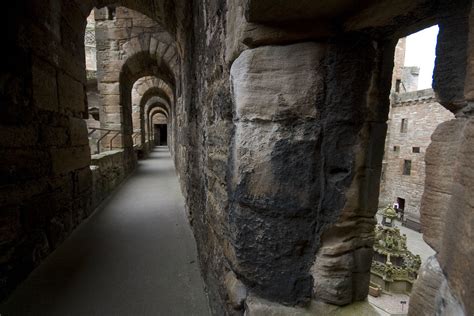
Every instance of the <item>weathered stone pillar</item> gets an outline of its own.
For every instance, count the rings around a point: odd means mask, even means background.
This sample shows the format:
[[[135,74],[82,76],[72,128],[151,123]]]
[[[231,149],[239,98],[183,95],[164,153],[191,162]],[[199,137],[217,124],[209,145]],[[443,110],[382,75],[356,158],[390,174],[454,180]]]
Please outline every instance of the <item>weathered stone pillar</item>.
[[[227,255],[236,274],[258,295],[287,304],[305,303],[312,297],[340,305],[365,298],[367,294],[372,250],[374,218],[377,207],[378,189],[388,110],[388,97],[393,59],[393,45],[386,51],[365,37],[353,36],[326,43],[304,43],[285,46],[267,46],[244,51],[233,63],[231,73],[235,119],[233,151],[231,166],[232,180],[230,194],[231,206],[229,215],[231,248]]]
[[[471,6],[470,14],[463,14],[443,20],[440,24],[434,80],[433,86],[441,104],[456,114],[456,119],[441,124],[432,135],[432,141],[426,153],[426,171],[425,188],[421,205],[421,223],[425,241],[433,247],[437,253],[421,270],[413,290],[410,305],[409,315],[472,315],[474,311],[474,274],[474,246],[472,242],[474,238],[474,181],[473,176],[474,144],[474,12]]]
[[[389,107],[389,95],[393,64],[394,43],[377,43],[364,38],[353,37],[335,40],[326,58],[328,66],[327,87],[324,116],[325,125],[321,158],[325,160],[324,177],[324,191],[321,201],[321,228],[315,237],[321,241],[311,270],[314,280],[314,298],[333,304],[342,305],[367,298],[372,255],[373,233],[377,208],[381,167],[386,131],[386,123]]]
[[[314,255],[313,235],[321,184],[318,177],[321,167],[317,158],[321,144],[321,134],[320,112],[316,106],[324,100],[324,67],[322,62],[327,48],[325,44],[305,43],[287,46],[265,47],[244,51],[234,63],[231,70],[235,116],[234,155],[232,169],[232,203],[229,216],[232,243],[235,249],[234,267],[239,275],[264,296],[274,298],[288,304],[292,304],[310,299],[312,282],[308,272]]]

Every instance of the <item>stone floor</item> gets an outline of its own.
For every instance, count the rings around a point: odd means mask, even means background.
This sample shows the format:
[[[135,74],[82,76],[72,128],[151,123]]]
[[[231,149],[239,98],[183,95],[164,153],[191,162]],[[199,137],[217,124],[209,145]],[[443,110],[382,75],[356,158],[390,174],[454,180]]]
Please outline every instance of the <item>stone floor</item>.
[[[382,295],[378,297],[368,296],[368,300],[371,305],[379,309],[381,315],[406,315],[408,312],[409,300],[409,296],[404,294],[383,293]],[[403,305],[399,302],[404,301],[407,303]]]
[[[369,303],[389,315],[404,315],[408,313],[409,300],[409,296],[402,294],[383,293],[381,296],[377,297],[368,296]],[[422,239],[422,234],[401,225],[400,221],[395,221],[396,226],[400,229],[401,234],[405,234],[407,237],[407,248],[415,254],[420,255],[423,264],[429,257],[435,254],[434,250]],[[380,224],[383,217],[379,214],[377,214],[377,219]],[[399,301],[406,301],[407,305],[402,305]]]
[[[185,214],[183,197],[180,191],[172,160],[167,148],[158,147],[153,151],[148,159],[140,161],[136,171],[102,206],[92,217],[81,226],[41,265],[27,279],[0,308],[0,314],[6,316],[39,315],[57,316],[158,315],[198,316],[210,314],[203,283],[198,267],[195,242]]]

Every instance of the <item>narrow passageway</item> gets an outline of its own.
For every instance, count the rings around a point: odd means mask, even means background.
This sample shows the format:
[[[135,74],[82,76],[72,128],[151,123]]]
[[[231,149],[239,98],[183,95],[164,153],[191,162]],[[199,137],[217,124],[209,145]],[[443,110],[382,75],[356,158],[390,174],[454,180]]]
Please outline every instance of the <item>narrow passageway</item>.
[[[103,315],[209,315],[208,305],[197,262],[195,242],[184,211],[184,202],[178,183],[170,153],[166,147],[156,147],[147,160],[140,161],[136,171],[91,218],[76,230],[71,237],[56,250],[12,295],[0,310],[1,316],[20,315]]]

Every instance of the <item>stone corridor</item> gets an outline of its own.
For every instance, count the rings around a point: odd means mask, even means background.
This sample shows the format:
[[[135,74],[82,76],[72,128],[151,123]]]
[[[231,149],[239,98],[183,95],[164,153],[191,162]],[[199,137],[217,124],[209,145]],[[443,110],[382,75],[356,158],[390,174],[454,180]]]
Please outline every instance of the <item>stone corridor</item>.
[[[33,315],[196,315],[237,316],[330,314],[337,309],[367,308],[379,194],[392,93],[395,54],[398,39],[436,24],[439,28],[432,86],[436,102],[452,113],[453,119],[438,125],[424,154],[426,165],[425,187],[420,204],[420,227],[425,242],[436,252],[419,271],[410,299],[409,316],[474,315],[474,274],[465,271],[474,271],[474,83],[474,8],[472,0],[277,0],[5,0],[0,23],[5,32],[0,62],[0,300],[2,316]],[[153,150],[155,145],[166,144],[169,151]]]
[[[184,202],[178,183],[170,153],[166,147],[156,147],[147,160],[140,161],[136,170],[89,219],[38,268],[29,277],[0,308],[0,315],[42,315],[46,316],[83,315],[183,315],[208,316],[209,312],[204,286],[199,270],[195,242],[184,209]]]

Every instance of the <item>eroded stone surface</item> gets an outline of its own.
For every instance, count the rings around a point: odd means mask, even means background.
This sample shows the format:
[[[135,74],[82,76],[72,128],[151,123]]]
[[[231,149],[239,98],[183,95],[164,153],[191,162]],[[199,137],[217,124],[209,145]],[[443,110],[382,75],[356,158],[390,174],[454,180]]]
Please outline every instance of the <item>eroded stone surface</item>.
[[[255,285],[256,290],[291,303],[304,297],[309,298],[311,286],[310,276],[305,272],[311,259],[312,215],[319,188],[317,177],[317,161],[310,156],[316,157],[320,130],[316,105],[322,97],[322,74],[324,70],[320,61],[326,49],[324,45],[307,43],[280,47],[267,47],[246,51],[234,62],[231,71],[233,98],[236,113],[235,124],[235,153],[233,171],[233,205],[230,213],[232,240],[238,262],[233,262],[238,274]]]
[[[453,183],[452,175],[456,168],[455,164],[450,163],[446,164],[446,162],[451,160],[454,152],[459,151],[460,141],[460,135],[462,122],[458,120],[452,120],[439,125],[431,137],[431,143],[427,149],[426,158],[426,173],[425,190],[422,198],[420,210],[423,235],[424,240],[433,248],[437,251],[440,251],[445,227],[445,219],[448,215],[449,203],[452,195],[451,190]]]

